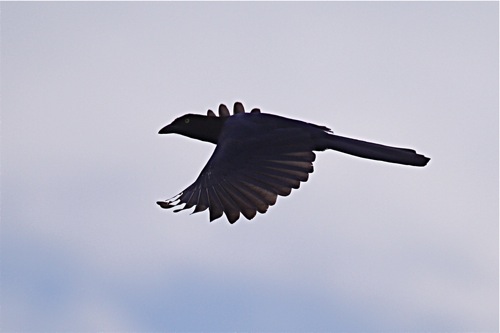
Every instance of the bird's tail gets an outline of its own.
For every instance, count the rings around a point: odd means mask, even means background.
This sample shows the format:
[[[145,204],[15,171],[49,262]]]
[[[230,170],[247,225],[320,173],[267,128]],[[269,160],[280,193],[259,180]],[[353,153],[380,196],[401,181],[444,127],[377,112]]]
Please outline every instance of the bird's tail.
[[[337,151],[364,158],[400,164],[416,166],[425,166],[430,159],[423,155],[417,154],[415,150],[404,148],[393,147],[359,140],[336,135],[328,134],[324,142],[326,149],[332,149]]]

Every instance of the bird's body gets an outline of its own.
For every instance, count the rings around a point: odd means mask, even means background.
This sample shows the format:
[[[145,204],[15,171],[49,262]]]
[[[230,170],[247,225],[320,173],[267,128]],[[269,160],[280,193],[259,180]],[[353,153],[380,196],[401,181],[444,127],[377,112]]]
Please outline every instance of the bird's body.
[[[231,117],[224,104],[219,107],[219,118],[210,109],[207,116],[189,114],[176,119],[173,123],[160,130],[160,134],[175,133],[216,144],[216,149],[196,181],[181,193],[170,200],[157,202],[163,209],[185,204],[179,211],[193,207],[195,213],[209,209],[211,222],[225,214],[230,223],[234,223],[242,213],[247,219],[251,219],[258,213],[265,213],[270,205],[275,203],[278,195],[286,196],[295,188],[299,188],[301,182],[307,181],[309,173],[313,172],[314,151],[322,151],[332,149],[360,157],[413,166],[425,166],[430,159],[410,149],[391,147],[334,135],[329,128],[275,115],[262,113],[257,108],[246,114],[241,103],[237,102],[234,107],[234,113]]]

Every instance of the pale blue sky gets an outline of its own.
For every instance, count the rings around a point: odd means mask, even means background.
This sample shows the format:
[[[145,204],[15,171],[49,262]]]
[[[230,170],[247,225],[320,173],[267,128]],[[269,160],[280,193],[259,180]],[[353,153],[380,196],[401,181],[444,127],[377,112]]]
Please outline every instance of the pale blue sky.
[[[1,331],[424,331],[429,332],[498,331],[498,151],[498,2],[462,2],[180,3],[11,3],[1,2]],[[365,160],[330,151],[319,154],[309,181],[250,222],[242,219],[232,226],[223,218],[209,224],[207,212],[194,215],[161,210],[154,202],[175,195],[194,181],[213,150],[212,145],[177,136],[159,136],[157,130],[185,112],[203,113],[221,103],[231,105],[238,100],[248,107],[328,126],[339,134],[386,144],[412,148],[432,158],[427,168],[414,168]]]

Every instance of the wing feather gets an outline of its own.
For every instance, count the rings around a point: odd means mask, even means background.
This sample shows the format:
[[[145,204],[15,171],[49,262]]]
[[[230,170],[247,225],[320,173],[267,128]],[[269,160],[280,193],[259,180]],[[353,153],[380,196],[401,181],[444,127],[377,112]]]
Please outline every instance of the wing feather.
[[[209,209],[210,221],[212,221],[222,216],[224,211],[222,203],[221,203],[219,194],[215,187],[211,187],[207,190],[209,191]]]
[[[217,193],[223,208],[223,211],[227,218],[230,223],[234,223],[239,217],[239,210],[232,197],[221,184],[216,185],[217,189]]]

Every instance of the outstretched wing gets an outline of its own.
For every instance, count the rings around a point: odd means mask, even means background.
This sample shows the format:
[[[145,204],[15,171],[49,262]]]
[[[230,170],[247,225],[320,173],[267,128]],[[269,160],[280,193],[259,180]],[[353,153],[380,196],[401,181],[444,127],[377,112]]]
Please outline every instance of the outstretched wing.
[[[175,210],[175,212],[195,207],[193,213],[204,211],[208,208],[210,213],[210,222],[225,214],[229,222],[233,223],[239,219],[240,213],[249,220],[256,216],[256,212],[265,213],[270,205],[275,204],[278,195],[285,196],[289,195],[292,189],[299,189],[300,183],[308,180],[309,173],[313,172],[313,162],[315,158],[313,141],[308,132],[296,127],[286,127],[263,131],[257,126],[253,127],[248,120],[251,114],[232,116],[226,123],[216,148],[213,154],[195,182],[178,195],[169,200],[156,202],[163,208],[170,208],[184,204],[182,208]]]

